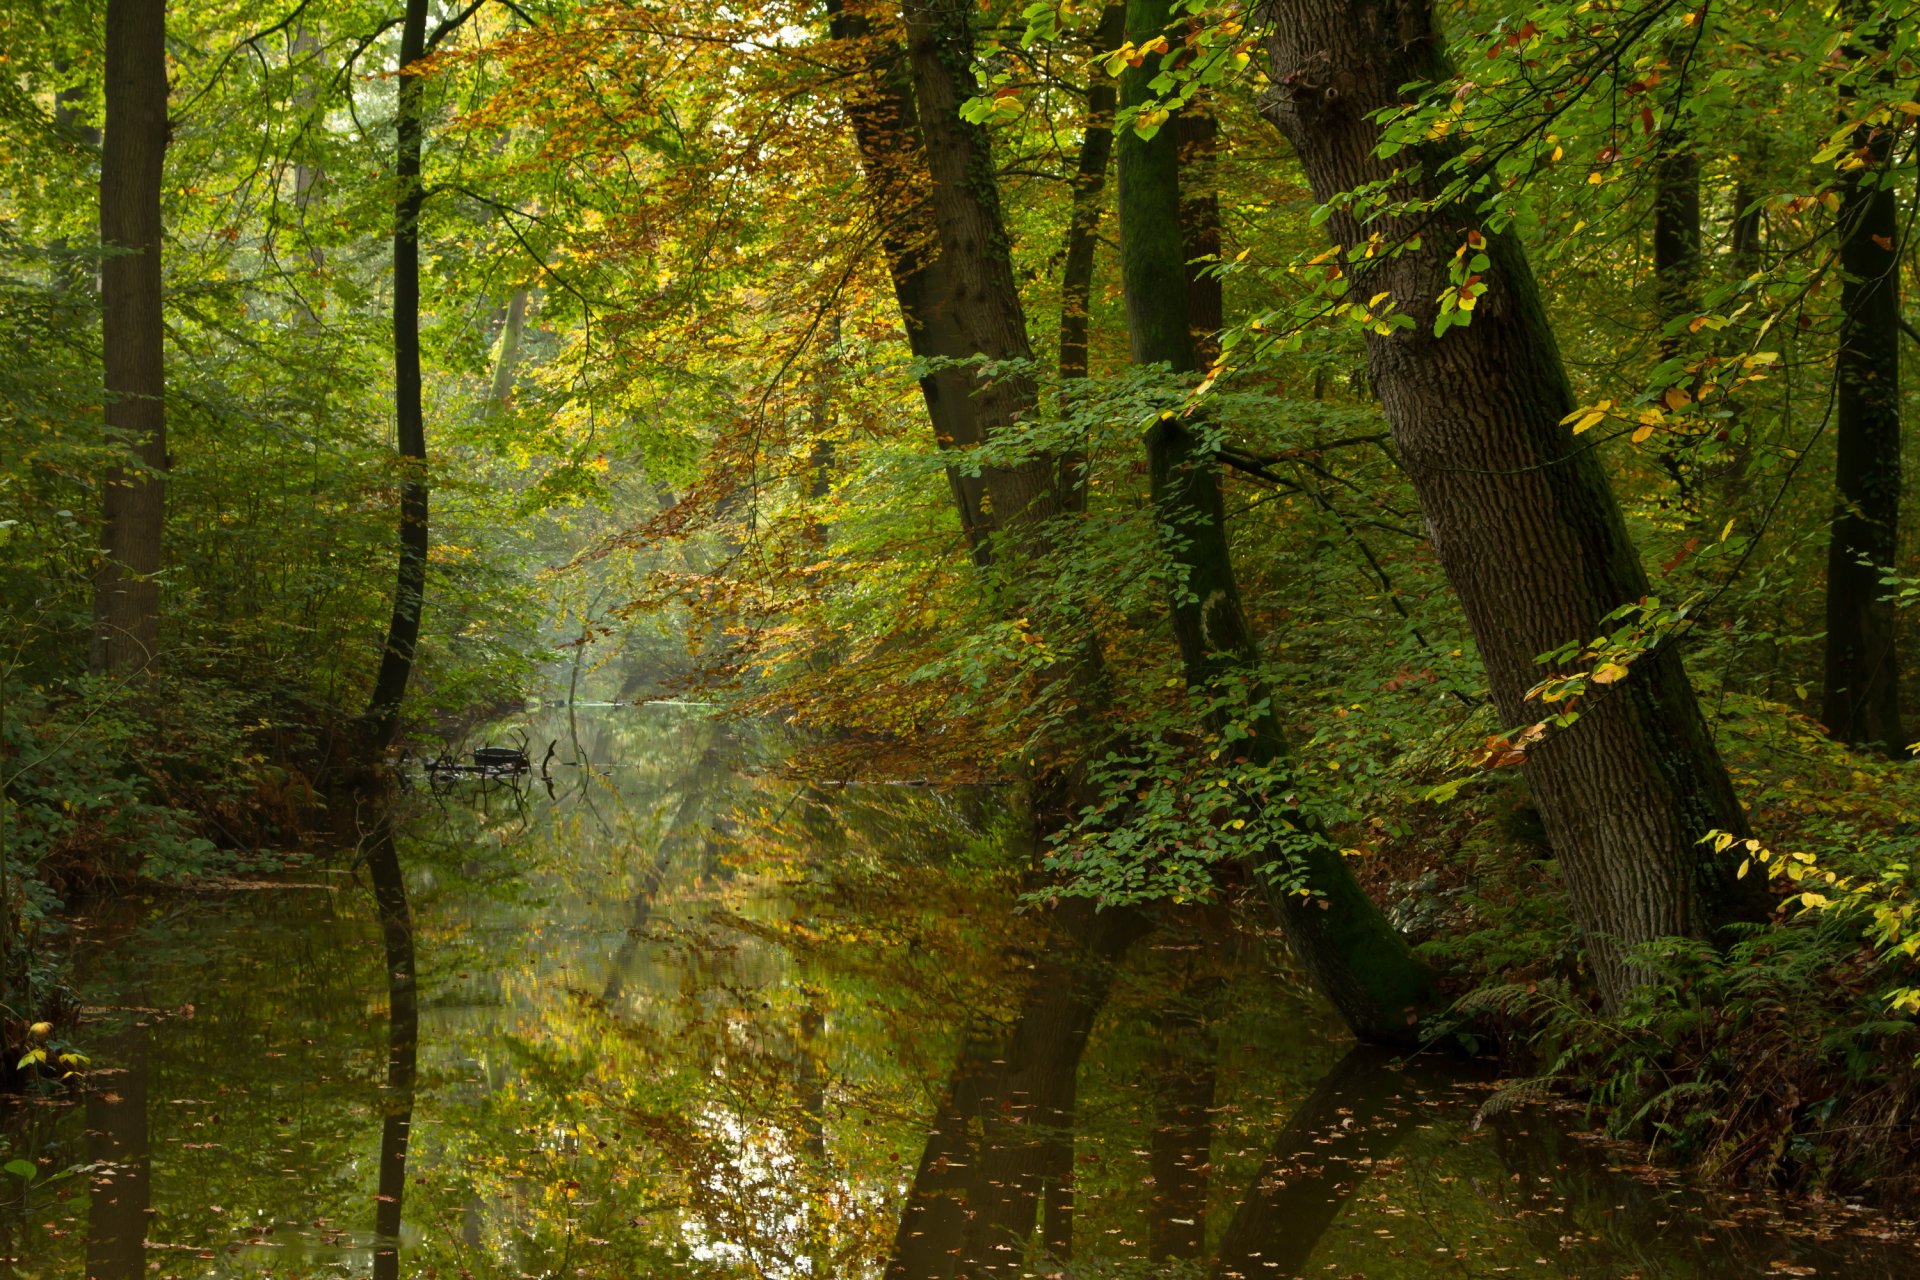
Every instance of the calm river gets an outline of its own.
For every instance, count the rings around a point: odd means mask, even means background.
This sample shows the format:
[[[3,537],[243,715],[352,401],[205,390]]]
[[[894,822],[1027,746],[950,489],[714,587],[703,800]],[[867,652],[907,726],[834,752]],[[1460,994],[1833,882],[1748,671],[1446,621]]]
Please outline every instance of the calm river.
[[[78,942],[98,1071],[86,1100],[15,1104],[5,1115],[5,1151],[36,1162],[35,1180],[0,1174],[0,1255],[16,1277],[740,1278],[837,1277],[1716,1277],[1920,1277],[1920,1252],[1886,1220],[1844,1209],[1706,1196],[1637,1167],[1634,1153],[1584,1138],[1579,1110],[1477,1116],[1492,1084],[1445,1062],[1407,1064],[1355,1049],[1291,971],[1278,944],[1222,910],[1144,917],[1062,910],[1049,922],[1017,910],[1021,885],[989,792],[807,787],[783,776],[777,751],[688,709],[656,705],[549,714],[496,727],[483,741],[558,739],[551,785],[416,787],[402,799],[389,846],[370,817],[363,866],[214,892],[161,896],[86,924]]]

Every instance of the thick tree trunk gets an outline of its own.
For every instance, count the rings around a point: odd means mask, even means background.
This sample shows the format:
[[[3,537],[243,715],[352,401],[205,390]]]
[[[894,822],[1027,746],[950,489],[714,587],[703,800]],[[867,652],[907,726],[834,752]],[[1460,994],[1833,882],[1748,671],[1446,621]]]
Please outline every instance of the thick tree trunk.
[[[1189,685],[1203,694],[1227,682],[1245,689],[1248,705],[1267,704],[1245,749],[1259,763],[1283,760],[1287,749],[1260,672],[1259,652],[1245,616],[1231,562],[1218,462],[1180,417],[1159,419],[1146,433],[1153,507],[1166,551],[1177,569],[1169,606]],[[1299,958],[1357,1035],[1370,1040],[1403,1044],[1417,1038],[1416,1018],[1438,1001],[1430,974],[1357,883],[1338,848],[1323,838],[1301,852],[1279,855],[1283,866],[1255,868]],[[1133,358],[1140,365],[1166,365],[1176,374],[1193,374],[1197,367],[1189,291],[1205,298],[1218,280],[1189,278],[1180,186],[1178,132],[1165,127],[1149,141],[1126,129],[1117,144],[1123,282]],[[1171,21],[1168,0],[1130,0],[1127,35],[1138,45],[1160,34]],[[1123,77],[1122,104],[1144,101],[1156,69],[1151,61]],[[1296,873],[1309,894],[1290,893],[1275,883],[1274,872]]]
[[[832,0],[835,39],[860,43],[866,75],[851,78],[848,105],[873,207],[890,231],[884,248],[912,349],[922,357],[1031,363],[1032,356],[986,132],[961,118],[960,107],[978,91],[972,75],[971,7],[963,0],[930,0],[901,15],[906,43],[905,72],[893,39],[876,36],[869,18]],[[1099,636],[1074,601],[1054,603],[1044,589],[1059,516],[1075,510],[1077,487],[1072,464],[1058,453],[1035,453],[1015,463],[980,465],[976,476],[949,468],[957,506],[979,563],[995,565],[1000,598],[1064,640],[1067,659],[1044,677],[1085,713],[1059,721],[1093,734],[1111,699]],[[986,377],[972,367],[947,367],[920,381],[937,438],[944,447],[973,446],[1001,441],[1037,408],[1037,387],[1030,374],[1015,372]],[[1079,810],[1089,744],[1055,736],[1044,753],[1052,757],[1037,777],[1036,815],[1044,831]]]
[[[961,118],[960,106],[979,91],[973,75],[972,5],[965,0],[912,0],[902,8],[910,71],[924,145],[923,156],[931,182],[929,205],[949,288],[946,307],[952,314],[967,356],[1030,363],[1033,357],[1013,266],[1011,245],[1002,214],[992,154],[986,130]],[[1044,457],[1020,463],[984,467],[993,528],[1004,537],[1013,536],[1023,558],[1044,547],[1044,523],[1072,506],[1056,459]],[[982,439],[990,441],[1033,413],[1038,390],[1030,374],[1008,373],[989,379],[969,372],[969,397]]]
[[[1514,727],[1542,718],[1525,694],[1544,673],[1534,656],[1600,634],[1607,613],[1648,596],[1649,584],[1598,458],[1562,421],[1575,406],[1553,334],[1520,244],[1511,233],[1485,237],[1491,262],[1471,325],[1434,338],[1432,325],[1453,254],[1481,224],[1470,210],[1453,205],[1394,223],[1376,218],[1363,228],[1351,211],[1336,207],[1326,226],[1337,244],[1364,244],[1370,231],[1405,238],[1418,229],[1422,248],[1351,265],[1351,289],[1362,299],[1386,290],[1415,327],[1367,339],[1371,369],[1403,464],[1418,493],[1436,551],[1472,625],[1501,717]],[[1526,776],[1553,842],[1599,988],[1616,1002],[1639,981],[1626,953],[1635,945],[1671,935],[1701,936],[1765,910],[1764,889],[1699,843],[1708,830],[1746,831],[1744,816],[1675,646],[1666,642],[1634,664],[1629,677],[1586,699],[1578,723],[1539,742],[1527,755]],[[1394,182],[1399,198],[1431,194],[1446,153],[1434,146],[1387,161],[1377,157],[1375,112],[1400,107],[1402,85],[1443,79],[1448,70],[1426,0],[1269,0],[1272,89],[1262,108],[1287,136],[1322,202],[1369,182]],[[1408,161],[1422,166],[1417,183],[1395,173]]]
[[[102,562],[96,575],[91,666],[96,672],[118,675],[141,671],[153,658],[158,642],[159,581],[168,461],[165,431],[161,184],[168,138],[164,0],[109,0],[106,23],[106,110],[100,186],[104,371],[107,427],[129,447],[133,465],[113,468],[105,475]]]
[[[429,540],[429,510],[420,351],[419,219],[424,200],[422,183],[424,84],[414,66],[425,54],[428,0],[407,0],[399,58],[396,168],[397,188],[393,244],[393,338],[398,459],[401,486],[399,541],[394,605],[382,658],[367,714],[369,739],[376,750],[394,741],[415,656],[422,618]]]
[[[1893,128],[1863,125],[1854,136],[1856,151],[1868,164],[1841,174],[1837,230],[1842,274],[1842,324],[1836,361],[1836,500],[1829,542],[1823,721],[1839,740],[1899,756],[1907,746],[1900,704],[1895,610],[1881,579],[1895,565],[1902,482],[1899,380],[1900,302],[1899,292],[1900,226],[1890,158]],[[1875,53],[1883,57],[1890,33],[1880,33]],[[1866,5],[1849,5],[1849,19],[1858,22]]]
[[[845,103],[861,157],[869,204],[883,230],[882,245],[911,351],[923,361],[963,360],[971,356],[953,303],[954,291],[928,206],[926,168],[912,83],[897,42],[876,31],[864,5],[828,0],[832,38],[858,46],[866,74],[849,78]],[[972,378],[966,369],[944,364],[919,379],[937,443],[944,449],[970,449],[984,442],[983,430],[970,396]],[[984,477],[951,466],[947,472],[960,519],[977,563],[988,563],[987,541],[991,526]]]

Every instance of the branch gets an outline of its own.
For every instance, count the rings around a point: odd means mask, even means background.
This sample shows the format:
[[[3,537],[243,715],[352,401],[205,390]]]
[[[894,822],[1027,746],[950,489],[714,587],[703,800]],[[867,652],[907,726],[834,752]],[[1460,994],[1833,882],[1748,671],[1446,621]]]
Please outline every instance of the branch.
[[[485,4],[488,0],[474,0],[464,10],[441,24],[431,35],[424,46],[423,56],[431,55],[442,40],[454,33]]]

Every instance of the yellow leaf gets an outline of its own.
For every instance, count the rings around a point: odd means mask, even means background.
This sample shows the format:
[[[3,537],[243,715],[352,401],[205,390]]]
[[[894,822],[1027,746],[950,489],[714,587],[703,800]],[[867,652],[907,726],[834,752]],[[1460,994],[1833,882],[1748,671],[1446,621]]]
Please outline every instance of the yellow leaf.
[[[1644,422],[1635,429],[1630,438],[1632,443],[1638,445],[1645,442],[1653,434],[1654,426]]]
[[[1719,541],[1724,543],[1729,536],[1734,526],[1737,521],[1737,517],[1728,520],[1723,528],[1719,537]]]
[[[1669,387],[1663,397],[1663,402],[1669,410],[1678,410],[1691,403],[1691,397],[1684,389],[1677,387]]]
[[[1609,684],[1617,681],[1627,675],[1628,671],[1624,665],[1611,661],[1603,664],[1593,672],[1590,678],[1596,684]]]

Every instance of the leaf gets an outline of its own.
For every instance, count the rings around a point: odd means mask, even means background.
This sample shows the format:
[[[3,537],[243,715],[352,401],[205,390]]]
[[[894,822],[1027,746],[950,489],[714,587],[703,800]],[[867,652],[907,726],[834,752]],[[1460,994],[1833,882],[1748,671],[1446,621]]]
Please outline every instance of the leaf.
[[[1635,429],[1630,438],[1631,443],[1637,445],[1645,442],[1653,434],[1654,428],[1652,424],[1643,423]]]
[[[1610,661],[1603,664],[1594,671],[1590,678],[1593,683],[1602,685],[1614,683],[1628,675],[1628,668],[1620,663]]]
[[[13,1159],[0,1168],[5,1172],[30,1183],[36,1179],[38,1174],[38,1167],[32,1162],[25,1159]]]

